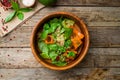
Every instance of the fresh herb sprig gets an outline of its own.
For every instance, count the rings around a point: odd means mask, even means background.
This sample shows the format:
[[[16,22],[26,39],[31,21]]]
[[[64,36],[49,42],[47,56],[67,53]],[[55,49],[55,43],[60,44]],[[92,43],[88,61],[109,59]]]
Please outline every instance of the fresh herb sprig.
[[[24,19],[24,15],[23,12],[28,12],[32,10],[31,8],[20,8],[19,4],[16,2],[12,0],[11,0],[12,8],[15,10],[13,12],[8,15],[5,19],[5,23],[9,22],[16,16],[19,18],[17,19],[23,20]]]

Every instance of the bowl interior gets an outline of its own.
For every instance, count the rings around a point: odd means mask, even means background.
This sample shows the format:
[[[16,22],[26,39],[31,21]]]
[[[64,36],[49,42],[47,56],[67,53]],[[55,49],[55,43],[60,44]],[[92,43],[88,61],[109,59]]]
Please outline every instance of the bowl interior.
[[[88,32],[85,25],[82,21],[83,20],[81,20],[77,17],[72,14],[66,13],[54,13],[52,14],[51,14],[45,17],[40,21],[38,23],[35,27],[32,34],[31,43],[31,47],[34,55],[37,60],[46,67],[51,68],[49,69],[59,70],[63,70],[68,69],[74,66],[80,62],[82,60],[86,53],[89,45],[89,37]],[[79,48],[78,53],[79,51],[79,56],[73,61],[65,66],[59,67],[54,65],[47,62],[42,58],[41,59],[40,54],[37,44],[38,46],[37,41],[37,36],[38,36],[37,34],[42,31],[44,23],[48,22],[50,19],[56,18],[60,18],[61,16],[75,21],[75,22],[78,27],[77,27],[81,33],[83,33],[85,37],[84,38],[82,41],[83,41],[83,43],[81,47]]]

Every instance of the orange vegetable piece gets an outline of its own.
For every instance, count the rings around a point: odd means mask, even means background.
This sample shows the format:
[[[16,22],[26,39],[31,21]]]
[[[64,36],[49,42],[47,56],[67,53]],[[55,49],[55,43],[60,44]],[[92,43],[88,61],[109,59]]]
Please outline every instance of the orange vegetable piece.
[[[46,39],[45,38],[45,43],[48,44],[53,44],[54,42],[54,41],[51,35],[48,35]]]
[[[82,44],[81,38],[82,40],[84,37],[84,35],[77,30],[76,27],[75,25],[75,27],[71,26],[72,29],[73,27],[73,34],[71,38],[72,43],[75,50]]]

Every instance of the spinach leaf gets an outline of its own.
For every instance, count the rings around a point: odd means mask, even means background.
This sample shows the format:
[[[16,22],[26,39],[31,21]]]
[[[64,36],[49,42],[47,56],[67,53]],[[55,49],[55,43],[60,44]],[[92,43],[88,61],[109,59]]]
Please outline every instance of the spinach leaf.
[[[72,43],[73,42],[69,39],[64,42],[64,46],[67,48],[71,48],[70,47]]]
[[[64,66],[68,64],[66,62],[56,61],[52,61],[52,65],[53,64],[57,66]]]
[[[46,59],[49,59],[49,53],[48,55],[49,48],[48,50],[47,44],[46,44],[43,42],[38,42],[38,46],[42,53],[41,52],[40,56]]]
[[[48,30],[49,30],[50,27],[48,23],[45,23],[43,27],[43,31]]]
[[[48,44],[48,47],[50,51],[57,51],[58,49],[58,45],[56,44]]]
[[[73,30],[70,28],[65,28],[64,36],[66,40],[67,39],[71,37],[70,36],[72,35]]]
[[[59,46],[58,49],[59,52],[61,53],[66,51],[65,47],[63,46]]]
[[[51,51],[49,54],[51,60],[54,61],[58,55],[55,51]]]
[[[48,30],[44,30],[46,31],[42,31],[40,37],[43,41],[44,40],[46,39],[48,34]]]
[[[59,21],[59,19],[55,18],[51,20],[50,19],[50,23],[58,23]]]
[[[49,33],[53,33],[57,28],[57,27],[61,25],[58,23],[52,23],[50,24]]]
[[[68,51],[67,57],[75,57],[76,56],[74,52],[70,51],[69,53]]]
[[[46,44],[43,42],[38,42],[38,46],[42,53],[48,53],[49,50],[47,44]]]
[[[49,59],[50,58],[48,54],[49,53],[41,53],[40,56],[45,59]]]

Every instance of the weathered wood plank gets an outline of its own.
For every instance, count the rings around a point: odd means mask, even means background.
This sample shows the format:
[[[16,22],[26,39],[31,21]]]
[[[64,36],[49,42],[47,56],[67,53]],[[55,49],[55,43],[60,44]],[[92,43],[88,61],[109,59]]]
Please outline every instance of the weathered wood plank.
[[[38,63],[31,52],[31,49],[29,48],[0,48],[0,68],[5,68],[9,69],[10,68],[14,69],[17,68],[36,68],[43,67],[42,65]],[[90,48],[88,53],[87,55],[80,64],[75,67],[84,68],[85,68],[92,67],[90,68],[97,67],[110,67],[108,68],[113,67],[120,68],[120,48]]]
[[[0,69],[0,80],[22,80],[20,79],[25,80],[119,80],[120,78],[120,72],[119,74],[120,69],[112,68],[108,69],[100,68],[94,69],[96,68],[76,68],[65,71],[55,71],[43,68],[39,68],[35,69]]]
[[[13,68],[33,68],[44,67],[42,65],[37,62],[37,60],[36,60],[31,52],[31,49],[29,48],[3,48],[1,49],[0,50],[0,68],[8,68],[6,69]],[[90,56],[86,56],[85,60],[84,58],[84,63],[82,62],[80,66],[76,66],[79,67],[94,67],[94,63],[92,57],[93,56],[88,55]]]
[[[119,16],[120,12],[120,7],[103,7],[105,8],[101,7],[50,7],[52,8],[47,8],[43,9],[40,11],[27,22],[25,22],[27,23],[22,25],[25,26],[34,26],[39,20],[39,19],[43,18],[43,16],[47,15],[53,12],[62,11],[71,12],[75,14],[85,21],[88,26],[120,26],[120,14]]]
[[[120,6],[120,1],[118,0],[59,0],[57,4],[55,5],[69,5],[74,6],[72,5],[79,6]]]
[[[88,28],[89,34],[90,32],[90,37],[91,39],[90,38],[91,46],[92,47],[120,47],[120,35],[119,37],[120,31],[120,27],[91,27],[93,28]]]
[[[20,27],[7,36],[3,38],[0,38],[0,47],[29,47],[29,41],[30,37],[33,27],[39,19],[48,14],[52,12],[58,11],[66,11],[71,12],[77,15],[83,19],[86,23],[88,25],[88,29],[90,33],[91,45],[91,47],[120,47],[120,36],[119,38],[120,30],[120,7],[88,7],[56,7],[54,8],[46,8],[44,9],[34,16],[28,21]]]

